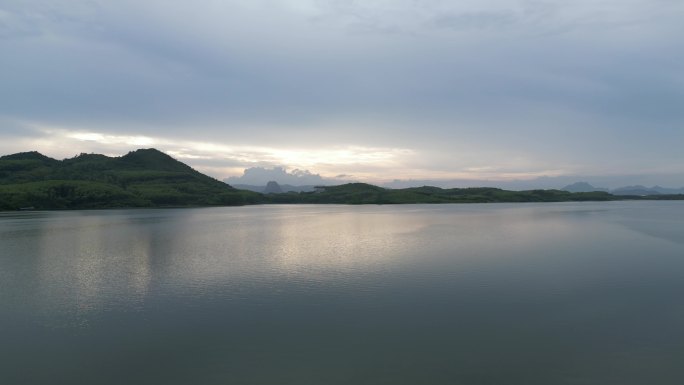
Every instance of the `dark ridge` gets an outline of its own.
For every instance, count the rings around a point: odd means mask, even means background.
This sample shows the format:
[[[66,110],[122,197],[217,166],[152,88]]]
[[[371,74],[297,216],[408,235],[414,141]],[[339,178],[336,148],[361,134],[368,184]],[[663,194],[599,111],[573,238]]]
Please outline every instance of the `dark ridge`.
[[[490,187],[444,189],[430,186],[401,189],[388,189],[364,183],[352,183],[335,186],[318,186],[307,192],[277,192],[277,184],[273,183],[271,193],[265,195],[249,191],[239,190],[195,170],[189,166],[156,149],[140,149],[119,157],[110,157],[98,154],[83,154],[61,161],[49,158],[37,152],[27,152],[0,157],[0,210],[15,210],[31,207],[38,209],[90,209],[128,207],[182,207],[239,205],[260,203],[383,204],[529,202],[602,201],[632,199],[683,200],[684,195],[616,196],[603,191],[573,192],[558,190],[509,191]]]
[[[158,150],[152,148],[150,149],[141,149],[133,151],[119,158],[119,160],[131,166],[143,168],[153,168],[158,170],[175,171],[190,171],[197,172],[185,164]]]
[[[52,158],[46,156],[36,151],[31,151],[29,152],[23,152],[2,156],[1,155],[0,160],[35,160],[44,162],[49,163],[60,162]]]
[[[99,154],[83,154],[61,161],[48,158],[36,152],[15,154],[0,158],[0,210],[12,210],[24,207],[33,207],[37,209],[69,209],[127,207],[166,207],[238,205],[261,202],[261,196],[255,193],[237,190],[226,184],[199,172],[156,149],[144,149],[131,152],[121,157],[110,157]]]

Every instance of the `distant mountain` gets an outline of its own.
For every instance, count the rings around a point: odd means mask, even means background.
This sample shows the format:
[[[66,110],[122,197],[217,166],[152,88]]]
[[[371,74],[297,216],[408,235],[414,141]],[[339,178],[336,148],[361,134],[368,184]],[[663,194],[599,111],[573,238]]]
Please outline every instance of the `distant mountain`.
[[[397,180],[381,185],[387,188],[403,188],[425,186],[435,186],[443,188],[450,188],[457,187],[461,188],[470,187],[493,187],[507,190],[520,191],[539,189],[553,189],[562,186],[568,186],[580,181],[602,188],[614,189],[629,185],[637,185],[650,186],[664,194],[677,194],[684,193],[684,188],[663,188],[655,185],[664,185],[662,184],[684,186],[684,173],[665,175],[660,174],[640,175],[590,176],[584,175],[556,176],[552,177],[546,176],[523,180],[492,180],[470,179],[410,180]],[[668,190],[662,192],[660,189]]]
[[[273,181],[263,188],[269,192],[265,195],[251,191],[239,190],[203,174],[155,149],[141,149],[119,157],[110,157],[98,154],[84,154],[60,161],[45,156],[37,152],[26,152],[0,157],[0,210],[37,209],[90,209],[132,207],[176,207],[237,205],[257,203],[302,203],[379,204],[442,203],[536,202],[599,201],[630,199],[671,199],[684,200],[684,195],[650,195],[653,191],[642,186],[619,190],[624,196],[616,196],[603,191],[573,192],[558,190],[542,190],[512,191],[487,187],[455,188],[445,189],[427,186],[398,189],[391,189],[360,183],[351,183],[334,186],[310,186],[311,191],[287,192],[292,187],[310,187],[281,185]],[[584,184],[576,188],[587,188]]]
[[[657,186],[652,187],[651,190],[655,190],[661,194],[684,194],[684,188],[667,188],[659,186],[655,185]]]
[[[315,190],[315,185],[298,185],[282,184],[278,184],[282,193],[290,192],[311,192]],[[232,186],[238,189],[246,190],[261,193],[266,193],[266,186],[262,185],[233,184]]]
[[[265,187],[263,192],[267,194],[273,194],[282,193],[283,191],[278,183],[274,181],[269,181]]]
[[[661,192],[660,192],[654,188],[650,188],[640,185],[633,186],[627,186],[618,188],[611,191],[612,194],[617,195],[643,196],[656,195],[661,195]]]
[[[576,182],[566,186],[561,189],[562,190],[570,192],[592,192],[597,191],[608,192],[608,189],[604,188],[597,188],[586,182]]]
[[[319,175],[311,173],[307,170],[302,170],[296,169],[289,171],[282,167],[267,168],[259,167],[253,167],[245,169],[242,176],[235,176],[224,179],[225,182],[235,186],[239,185],[258,186],[264,186],[270,181],[277,181],[281,186],[286,185],[298,186],[301,185],[325,185],[342,183],[339,181],[334,181],[326,180]]]
[[[110,157],[98,154],[82,154],[70,159],[59,161],[35,152],[19,153],[0,157],[0,210],[10,210],[22,208],[56,209],[126,207],[200,206],[217,205],[237,205],[261,201],[259,194],[239,190],[203,174],[155,149],[141,149],[119,157]]]
[[[641,185],[624,186],[610,190],[605,188],[598,188],[593,186],[587,182],[577,182],[561,188],[562,190],[572,192],[588,192],[597,191],[610,192],[611,194],[625,196],[641,196],[664,195],[669,195],[684,194],[684,188],[665,188],[660,186],[648,187]]]

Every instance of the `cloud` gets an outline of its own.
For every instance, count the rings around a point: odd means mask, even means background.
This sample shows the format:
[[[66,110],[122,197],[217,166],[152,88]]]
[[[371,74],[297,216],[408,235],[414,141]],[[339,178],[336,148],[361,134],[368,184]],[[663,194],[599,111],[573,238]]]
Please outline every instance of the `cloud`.
[[[323,147],[273,147],[262,145],[229,145],[218,143],[195,141],[170,137],[154,137],[138,135],[118,135],[92,131],[80,130],[75,131],[62,127],[34,125],[35,126],[18,126],[22,130],[30,130],[36,133],[32,136],[22,138],[24,147],[33,149],[37,148],[49,155],[58,158],[67,158],[83,152],[96,152],[114,156],[118,156],[138,148],[155,147],[184,162],[217,178],[222,178],[241,173],[245,168],[258,167],[271,167],[283,165],[293,168],[292,176],[309,178],[308,171],[299,171],[311,167],[329,175],[335,175],[337,170],[353,169],[358,170],[378,170],[403,167],[406,155],[415,155],[411,149],[331,145]]]
[[[225,179],[226,183],[233,184],[244,184],[261,186],[265,185],[270,181],[275,181],[281,184],[286,184],[298,186],[301,185],[315,185],[330,184],[330,181],[325,180],[319,174],[314,174],[307,170],[302,170],[296,169],[289,171],[282,167],[275,167],[270,169],[261,167],[253,167],[244,170],[243,175],[236,177],[232,177]]]
[[[0,134],[3,152],[38,150],[66,155],[82,151],[114,153],[136,146],[158,146],[217,176],[235,175],[245,168],[283,166],[319,171],[323,175],[351,174],[367,179],[439,175],[508,176],[563,172],[647,172],[663,168],[682,171],[681,153],[684,89],[680,65],[684,58],[681,48],[683,2],[660,0],[496,1],[374,0],[360,2],[326,1],[132,1],[24,0],[0,4],[0,50],[7,53],[0,62],[0,125]],[[47,134],[33,127],[61,129]]]
[[[436,17],[434,21],[434,26],[441,28],[448,28],[456,30],[487,29],[490,28],[501,28],[505,26],[511,25],[516,23],[517,19],[516,15],[510,11],[495,11],[493,12],[467,12],[455,14],[446,14]]]

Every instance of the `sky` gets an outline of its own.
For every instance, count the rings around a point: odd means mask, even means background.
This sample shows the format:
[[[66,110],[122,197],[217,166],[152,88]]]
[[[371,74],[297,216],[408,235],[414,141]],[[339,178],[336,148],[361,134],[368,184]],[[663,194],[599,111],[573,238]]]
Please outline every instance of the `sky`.
[[[118,156],[138,148],[156,148],[218,179],[241,176],[245,169],[278,167],[336,178],[382,183],[394,180],[519,180],[579,176],[612,178],[628,185],[628,176],[640,176],[662,185],[684,186],[684,0],[490,0],[346,0],[115,0],[0,0],[0,155],[34,150],[59,159],[92,152]]]

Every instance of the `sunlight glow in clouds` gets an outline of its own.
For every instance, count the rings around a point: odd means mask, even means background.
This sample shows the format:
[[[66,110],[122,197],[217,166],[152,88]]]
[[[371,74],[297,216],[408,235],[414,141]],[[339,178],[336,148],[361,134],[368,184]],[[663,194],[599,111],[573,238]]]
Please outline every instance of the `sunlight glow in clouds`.
[[[53,157],[71,157],[85,151],[117,156],[140,147],[156,147],[217,178],[240,174],[244,168],[278,166],[307,169],[326,176],[344,174],[371,182],[386,179],[477,178],[495,179],[532,178],[542,175],[661,175],[656,183],[670,185],[684,182],[684,129],[684,80],[683,71],[684,1],[668,0],[494,0],[490,1],[396,0],[339,1],[335,0],[197,0],[192,2],[169,0],[25,0],[0,2],[0,52],[6,53],[0,61],[0,153],[37,150]]]
[[[469,152],[463,149],[447,155],[407,148],[348,145],[275,147],[243,144],[228,145],[224,144],[140,135],[116,135],[84,129],[74,130],[62,127],[33,124],[31,129],[38,134],[30,138],[22,138],[23,145],[29,148],[40,148],[46,155],[57,158],[69,158],[84,152],[102,153],[111,156],[121,156],[129,151],[141,148],[155,147],[200,171],[221,180],[227,178],[241,175],[245,169],[252,167],[283,167],[287,169],[309,170],[330,179],[338,180],[337,175],[344,175],[343,179],[380,184],[391,182],[400,176],[404,179],[421,180],[429,179],[440,180],[488,180],[492,181],[527,180],[543,176],[559,176],[578,172],[569,165],[564,168],[553,168],[536,160],[532,157],[512,152],[506,153],[506,161],[497,163],[495,156],[487,163],[482,162],[479,149]],[[446,166],[435,168],[432,164],[449,162]]]
[[[45,136],[40,138],[40,142],[49,142],[62,149],[60,156],[69,157],[78,152],[88,152],[79,149],[95,144],[104,153],[117,156],[138,147],[157,147],[177,159],[187,162],[201,164],[195,168],[215,170],[211,174],[220,179],[241,172],[245,168],[257,165],[274,166],[286,165],[292,168],[311,168],[325,173],[338,174],[347,167],[374,168],[401,167],[407,158],[415,155],[414,151],[407,149],[369,147],[357,146],[335,146],[312,149],[308,148],[286,149],[263,146],[231,146],[214,143],[181,141],[143,136],[112,135],[95,132],[72,131],[59,128],[46,128],[41,130]],[[213,162],[215,166],[203,167],[201,161]],[[235,166],[220,168],[222,161]],[[229,174],[216,174],[222,169]]]
[[[311,148],[280,148],[265,146],[241,145],[229,145],[144,136],[114,135],[88,131],[73,131],[63,128],[45,127],[38,130],[44,135],[34,140],[34,147],[50,143],[52,151],[46,155],[65,158],[74,156],[81,152],[98,152],[113,156],[120,156],[131,150],[143,147],[155,147],[201,171],[220,179],[241,175],[244,169],[257,166],[266,167],[283,166],[290,169],[296,168],[312,170],[328,178],[343,174],[354,180],[378,183],[391,181],[397,174],[408,178],[419,179],[427,177],[439,179],[468,178],[473,179],[527,179],[545,175],[561,175],[564,171],[547,169],[537,170],[528,160],[511,158],[506,164],[466,167],[461,167],[461,171],[445,170],[431,170],[420,167],[418,160],[426,156],[413,149],[355,146],[334,146]],[[531,171],[519,172],[515,168],[526,168]]]
[[[108,135],[90,132],[86,133],[75,132],[77,133],[70,133],[66,134],[66,137],[75,139],[79,141],[89,141],[96,142],[100,144],[122,144],[134,146],[153,146],[158,142],[151,138],[143,136],[128,136]]]

